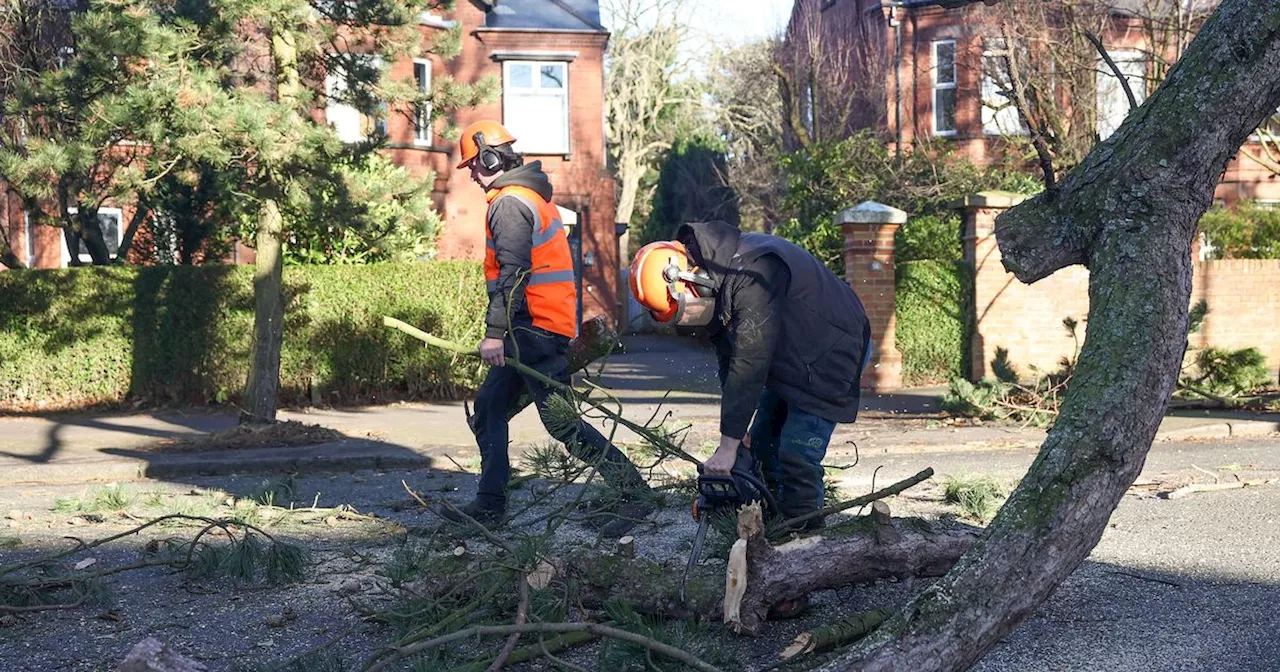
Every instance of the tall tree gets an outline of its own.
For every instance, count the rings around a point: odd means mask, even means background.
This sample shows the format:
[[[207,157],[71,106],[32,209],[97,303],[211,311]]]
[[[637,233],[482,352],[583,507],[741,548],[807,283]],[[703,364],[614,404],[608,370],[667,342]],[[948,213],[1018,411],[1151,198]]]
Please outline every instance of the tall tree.
[[[862,127],[869,127],[875,122],[883,105],[888,64],[883,48],[883,35],[878,31],[879,23],[861,20],[857,12],[827,12],[828,3],[824,0],[796,0],[785,36],[776,41],[772,57],[772,69],[780,94],[787,149],[808,148],[821,141],[842,139]]]
[[[742,223],[747,228],[771,232],[777,220],[783,180],[780,165],[783,148],[783,109],[781,96],[773,70],[775,46],[772,40],[763,40],[718,50],[712,55],[707,76],[708,94],[714,110],[716,127],[726,146],[727,178],[740,200]]]
[[[319,0],[272,0],[268,2],[229,0],[210,4],[214,11],[202,17],[207,30],[223,29],[222,44],[250,33],[248,44],[266,44],[266,51],[224,49],[218,53],[231,54],[238,81],[235,94],[244,104],[246,124],[239,125],[229,144],[243,148],[246,192],[254,205],[255,269],[255,321],[252,351],[241,423],[267,423],[275,421],[284,315],[282,276],[285,240],[291,225],[301,228],[317,219],[306,214],[314,205],[313,195],[323,192],[351,204],[353,191],[344,170],[372,164],[366,155],[378,148],[384,139],[381,125],[389,108],[409,112],[441,93],[432,113],[438,117],[449,105],[468,104],[492,91],[492,82],[476,88],[449,81],[439,82],[434,92],[424,93],[411,83],[389,78],[389,66],[400,58],[423,53],[418,20],[424,12],[446,9],[452,4],[443,0],[352,0],[336,3]],[[368,140],[345,145],[330,128],[316,121],[311,114],[323,78],[329,83],[322,92],[328,103],[348,105],[367,119]],[[457,54],[460,33],[455,29],[430,45],[446,55]],[[424,204],[420,189],[384,192],[409,203]],[[405,176],[390,170],[385,177],[401,179]],[[356,209],[363,214],[377,211],[365,207]]]
[[[606,57],[605,105],[606,109],[606,137],[609,155],[619,185],[615,221],[629,223],[636,208],[642,179],[663,153],[670,148],[690,110],[699,104],[688,64],[680,50],[688,38],[685,17],[688,7],[686,0],[605,0],[604,6],[612,33]]]
[[[1100,538],[1115,507],[1140,472],[1178,378],[1185,348],[1192,281],[1191,244],[1197,221],[1211,204],[1218,177],[1245,140],[1280,104],[1280,4],[1266,0],[1225,0],[1194,38],[1160,87],[1051,191],[1046,191],[999,217],[995,232],[1006,267],[1022,282],[1035,282],[1069,265],[1084,264],[1090,271],[1089,329],[1065,403],[1028,473],[975,545],[946,576],[923,591],[869,637],[825,669],[892,670],[965,670],[1028,616],[1081,563]]]
[[[116,241],[105,239],[98,211],[107,201],[126,202],[149,190],[171,170],[189,145],[207,141],[212,135],[207,109],[190,104],[210,99],[218,84],[211,70],[190,67],[189,55],[196,46],[195,36],[182,26],[166,25],[162,18],[163,8],[139,1],[67,3],[48,0],[0,3],[0,158],[0,176],[22,199],[33,224],[61,227],[72,265],[81,265],[79,252],[82,242],[93,264],[110,264]],[[134,217],[125,236],[136,229],[142,218]]]

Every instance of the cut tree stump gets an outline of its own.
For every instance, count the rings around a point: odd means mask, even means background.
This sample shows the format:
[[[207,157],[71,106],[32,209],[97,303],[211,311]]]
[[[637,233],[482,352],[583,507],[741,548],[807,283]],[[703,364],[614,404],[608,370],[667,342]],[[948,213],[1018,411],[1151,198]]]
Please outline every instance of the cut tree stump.
[[[816,591],[892,577],[941,576],[969,549],[980,533],[979,529],[966,527],[944,528],[916,519],[896,521],[887,518],[887,506],[872,515],[872,530],[841,537],[808,536],[774,548],[764,537],[760,506],[754,504],[741,508],[739,515],[739,539],[734,546],[742,544],[746,568],[746,580],[740,600],[731,606],[726,599],[725,621],[736,633],[758,635],[770,607],[787,600],[794,600]],[[728,573],[741,572],[731,561]]]

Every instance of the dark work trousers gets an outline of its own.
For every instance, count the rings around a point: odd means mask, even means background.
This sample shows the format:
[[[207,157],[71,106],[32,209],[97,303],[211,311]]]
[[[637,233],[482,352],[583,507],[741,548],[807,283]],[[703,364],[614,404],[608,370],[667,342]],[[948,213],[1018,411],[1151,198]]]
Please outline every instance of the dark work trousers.
[[[491,367],[478,392],[472,421],[482,460],[477,500],[485,506],[505,507],[506,487],[510,477],[508,412],[526,389],[530,392],[543,423],[553,438],[565,444],[573,456],[595,466],[605,480],[614,486],[626,489],[647,489],[647,485],[634,465],[596,429],[585,422],[555,431],[556,424],[548,419],[547,398],[556,392],[535,378],[521,374],[513,366]],[[570,382],[566,355],[569,342],[567,337],[528,327],[515,327],[515,337],[509,334],[505,341],[505,355],[564,385]]]
[[[774,392],[766,388],[762,396],[749,432],[751,442],[750,449],[761,467],[765,481],[777,500],[781,516],[785,518],[798,517],[823,507],[824,491],[822,462],[836,423],[803,411],[789,404]]]
[[[777,500],[781,515],[785,518],[797,517],[822,508],[824,499],[824,470],[821,466],[836,424],[832,421],[813,415],[791,405],[774,392],[766,387],[762,395],[749,431],[751,442],[750,450],[760,466],[766,483]],[[868,341],[856,379],[860,379],[861,373],[870,362],[873,344]]]

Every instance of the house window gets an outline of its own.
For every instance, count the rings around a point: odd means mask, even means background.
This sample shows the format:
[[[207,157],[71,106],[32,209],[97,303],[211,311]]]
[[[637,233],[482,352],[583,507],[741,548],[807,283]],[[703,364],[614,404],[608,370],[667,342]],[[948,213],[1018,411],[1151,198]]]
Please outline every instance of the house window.
[[[933,80],[933,119],[935,135],[954,135],[956,131],[956,45],[954,40],[932,42],[933,60],[932,76]]]
[[[1006,56],[1005,40],[1001,38],[984,40],[982,94],[982,120],[984,133],[991,135],[1019,135],[1027,133],[1027,128],[1013,101],[1013,87]],[[1025,58],[1024,54],[1019,54],[1019,58]]]
[[[1121,84],[1108,65],[1099,58],[1097,65],[1097,134],[1103,141],[1119,128],[1129,113],[1130,104]],[[1134,95],[1137,104],[1141,104],[1146,98],[1146,59],[1143,52],[1136,50],[1119,50],[1109,52],[1118,68],[1125,78]]]
[[[373,115],[365,114],[347,102],[351,96],[346,74],[339,70],[327,74],[325,80],[326,105],[325,110],[327,123],[334,128],[340,140],[349,143],[361,142],[377,135],[386,135],[386,103],[379,103],[374,106],[376,111]],[[380,68],[380,59],[372,58],[365,61],[365,65]]]
[[[108,250],[109,257],[115,258],[118,253],[123,234],[123,212],[118,208],[103,207],[99,209],[97,215],[103,238]],[[92,263],[92,258],[84,242],[80,240],[77,252],[81,263]],[[71,260],[67,249],[65,236],[62,236],[62,259],[64,267]],[[78,208],[69,208],[68,213],[74,215],[78,214]]]
[[[28,267],[34,267],[36,251],[35,241],[33,235],[33,230],[31,223],[29,210],[23,209],[23,235],[25,244],[26,262]]]
[[[414,113],[414,143],[418,145],[430,145],[432,140],[431,121],[431,106],[425,102],[415,106]],[[414,73],[414,78],[419,94],[425,98],[429,96],[431,84],[431,61],[415,58],[413,67]]]
[[[567,71],[567,62],[506,61],[503,65],[503,123],[517,139],[515,150],[530,154],[568,154],[570,150],[569,141],[569,113]]]

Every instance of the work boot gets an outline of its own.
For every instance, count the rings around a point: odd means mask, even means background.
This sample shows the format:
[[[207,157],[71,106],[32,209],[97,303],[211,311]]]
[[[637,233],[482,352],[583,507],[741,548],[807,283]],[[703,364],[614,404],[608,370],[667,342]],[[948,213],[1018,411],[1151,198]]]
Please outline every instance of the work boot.
[[[474,499],[473,501],[457,509],[488,529],[501,524],[505,514],[505,506],[486,504]],[[453,522],[463,524],[471,524],[467,519],[453,510],[446,507],[439,513],[446,519]]]
[[[615,502],[613,506],[606,510],[595,510],[587,520],[586,525],[599,530],[603,538],[614,539],[624,536],[635,528],[638,523],[642,522],[657,509],[653,505],[643,500],[634,500],[630,501]]]

